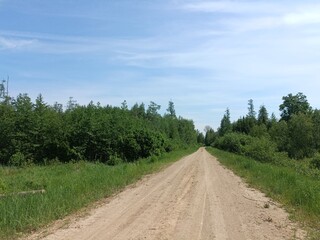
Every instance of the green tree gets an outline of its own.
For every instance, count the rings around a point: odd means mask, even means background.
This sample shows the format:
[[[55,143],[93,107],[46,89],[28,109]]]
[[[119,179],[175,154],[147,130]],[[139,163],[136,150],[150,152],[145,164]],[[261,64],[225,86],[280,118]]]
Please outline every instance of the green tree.
[[[60,114],[64,113],[63,112],[63,105],[57,102],[55,102],[53,106],[51,108],[56,112]]]
[[[125,99],[121,104],[121,109],[124,110],[128,110],[128,107],[127,102]]]
[[[292,116],[288,123],[289,135],[288,153],[291,158],[301,159],[305,157],[312,157],[315,152],[313,141],[313,124],[312,119],[310,116],[303,113],[299,113]]]
[[[175,108],[174,105],[173,101],[169,101],[168,108],[166,109],[168,113],[169,116],[175,118],[176,118]]]
[[[169,113],[162,116],[157,112],[161,107],[152,101],[146,112],[143,104],[135,104],[129,111],[125,102],[119,107],[95,105],[92,101],[87,105],[80,106],[70,98],[66,111],[63,111],[62,105],[57,103],[51,106],[44,102],[42,95],[38,96],[34,104],[27,94],[21,94],[14,100],[0,103],[0,164],[13,164],[21,167],[32,161],[40,164],[52,159],[58,159],[62,161],[78,160],[85,159],[89,161],[99,161],[113,164],[122,160],[127,161],[134,161],[142,157],[148,157],[152,155],[158,155],[165,151],[170,151],[176,148],[197,144],[197,134],[195,130],[193,121],[175,117],[175,112],[173,102],[169,103]]]
[[[254,109],[254,107],[253,100],[251,99],[249,100],[248,101],[248,115],[246,115],[250,118],[256,119],[256,113]]]
[[[145,107],[144,103],[141,103],[140,105],[137,103],[133,105],[131,109],[131,113],[136,117],[140,118],[144,118],[146,113],[145,112]]]
[[[201,144],[205,144],[205,137],[203,133],[197,130],[197,143],[203,145]]]
[[[278,122],[278,121],[274,113],[272,113],[269,120],[267,125],[268,129],[269,129]]]
[[[15,134],[15,114],[13,106],[9,104],[3,102],[1,103],[0,104],[0,164],[7,164],[10,158],[14,153],[14,147],[12,144],[13,138]]]
[[[45,126],[46,116],[45,117],[47,109],[48,111],[48,107],[47,105],[44,101],[42,95],[40,94],[36,99],[36,101],[34,105],[34,118],[32,135],[33,153],[35,160],[35,161],[40,162],[44,158],[46,154],[44,150],[44,145],[45,141],[50,137],[46,135],[47,131],[47,127],[49,126]]]
[[[68,100],[66,109],[69,110],[71,110],[75,109],[78,105],[77,101],[72,98],[74,97],[69,97],[69,100]]]
[[[185,145],[191,145],[196,143],[197,136],[196,133],[194,125],[194,122],[191,120],[185,119],[181,117],[179,117],[178,120],[178,129],[180,141],[181,142]]]
[[[216,139],[216,135],[213,128],[209,127],[211,126],[206,126],[205,129],[205,135],[204,142],[206,146],[210,146],[214,143]]]
[[[15,111],[15,117],[14,136],[12,140],[13,145],[16,153],[22,153],[28,161],[32,161],[34,148],[33,141],[33,136],[35,124],[33,123],[35,122],[33,110],[34,110],[34,105],[30,98],[27,94],[19,94],[13,104]]]
[[[307,114],[311,112],[311,108],[308,102],[306,96],[302,93],[300,92],[295,95],[292,95],[291,93],[286,96],[282,97],[283,102],[279,107],[280,112],[281,110],[281,120],[289,121],[294,114],[302,113]]]
[[[283,121],[273,123],[269,130],[269,133],[271,137],[271,140],[276,143],[278,151],[283,152],[288,150],[289,132],[288,125],[286,121],[282,120]]]
[[[230,118],[230,112],[228,108],[227,108],[225,113],[222,119],[220,124],[220,128],[218,130],[219,136],[222,136],[232,131],[232,126]]]
[[[314,145],[315,149],[320,150],[320,110],[316,109],[315,109],[312,116],[312,119],[314,127],[313,133],[314,137]]]
[[[269,120],[268,117],[268,113],[266,107],[263,105],[262,105],[259,110],[258,117],[258,124],[260,125],[262,124],[267,125]]]
[[[150,116],[159,116],[158,110],[159,111],[161,109],[161,105],[156,104],[155,102],[151,101],[149,105],[148,104],[147,115]]]
[[[256,124],[256,120],[254,118],[246,116],[246,117],[239,118],[237,121],[232,124],[233,131],[240,132],[240,133],[249,134],[251,130]]]
[[[268,138],[270,137],[266,126],[265,124],[260,124],[262,125],[255,125],[251,128],[250,133],[251,136],[261,138]]]

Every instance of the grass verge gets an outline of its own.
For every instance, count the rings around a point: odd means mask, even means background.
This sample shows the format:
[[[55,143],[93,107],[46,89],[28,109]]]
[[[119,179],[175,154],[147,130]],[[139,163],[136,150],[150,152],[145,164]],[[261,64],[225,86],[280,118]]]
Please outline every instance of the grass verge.
[[[44,166],[35,166],[23,168],[0,167],[0,193],[8,195],[0,198],[0,239],[11,239],[16,238],[26,233],[31,232],[40,228],[55,220],[60,219],[102,198],[110,196],[130,184],[135,182],[145,175],[159,170],[170,163],[180,159],[182,157],[196,151],[195,147],[164,154],[158,158],[152,157],[135,162],[113,166],[97,163],[82,162]],[[20,196],[9,195],[14,192],[33,190],[42,188],[46,190],[46,194],[39,194]]]
[[[294,219],[302,224],[308,230],[310,239],[320,239],[320,181],[316,180],[312,177],[304,176],[298,173],[290,167],[278,166],[268,163],[261,163],[247,157],[242,156],[213,148],[207,148],[207,150],[219,160],[222,164],[231,169],[238,175],[245,179],[247,183],[254,187],[259,189],[267,195],[284,205]]]

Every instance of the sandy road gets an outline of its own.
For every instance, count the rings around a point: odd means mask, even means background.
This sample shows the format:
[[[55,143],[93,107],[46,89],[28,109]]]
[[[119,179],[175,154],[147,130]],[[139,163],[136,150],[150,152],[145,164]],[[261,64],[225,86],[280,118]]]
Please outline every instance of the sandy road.
[[[258,191],[248,188],[241,179],[220,165],[205,149],[201,148],[197,152],[182,159],[159,173],[146,177],[134,187],[128,188],[115,197],[109,202],[100,207],[95,209],[86,217],[73,222],[66,228],[57,230],[44,238],[48,240],[57,239],[68,239],[80,240],[96,239],[117,240],[160,239],[185,240],[216,239],[220,240],[227,239],[233,240],[248,239],[256,240],[261,239],[299,239],[302,231],[297,229],[295,225],[289,221],[286,213]],[[264,206],[267,202],[269,207]]]

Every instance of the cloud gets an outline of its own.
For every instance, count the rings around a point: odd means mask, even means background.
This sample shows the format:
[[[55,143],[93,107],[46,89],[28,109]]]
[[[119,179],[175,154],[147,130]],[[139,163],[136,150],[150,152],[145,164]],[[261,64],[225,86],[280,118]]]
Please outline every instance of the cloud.
[[[315,9],[303,12],[297,13],[292,13],[286,14],[283,18],[285,24],[292,25],[300,25],[313,24],[320,23],[320,9],[318,6],[318,9]]]
[[[0,50],[11,49],[21,49],[26,47],[30,47],[32,45],[37,41],[35,40],[19,39],[7,38],[0,36]]]
[[[228,29],[237,32],[252,31],[275,28],[292,26],[293,25],[301,25],[316,24],[320,23],[320,4],[313,4],[309,2],[303,3],[288,4],[279,2],[271,1],[267,3],[259,1],[199,1],[182,5],[181,9],[192,12],[217,13],[223,13],[219,15],[212,15],[213,21]]]
[[[169,47],[171,39],[161,38],[161,42],[157,36],[151,37],[129,38],[117,38],[81,36],[63,35],[50,34],[34,32],[3,31],[1,31],[0,29],[0,48],[2,45],[2,49],[17,48],[22,51],[31,51],[37,53],[53,54],[82,53],[107,53],[105,52],[113,53],[113,58],[115,55],[122,56],[128,56],[132,55],[132,52],[141,52],[141,59],[148,58],[147,52],[150,51],[162,50]],[[137,55],[136,58],[140,58]]]
[[[166,108],[168,100],[172,99],[177,107],[177,112],[183,116],[194,119],[202,126],[216,122],[212,127],[217,127],[226,108],[230,107],[233,118],[246,114],[246,106],[248,98],[253,98],[257,107],[263,103],[270,104],[274,109],[268,107],[269,112],[277,112],[281,97],[289,93],[301,91],[317,99],[320,80],[318,70],[320,55],[319,7],[309,4],[296,1],[230,1],[174,0],[178,3],[169,9],[166,1],[161,1],[156,11],[145,11],[146,15],[151,14],[165,14],[157,17],[148,17],[152,30],[130,33],[130,25],[124,24],[118,16],[112,16],[112,23],[116,24],[117,34],[112,35],[107,28],[96,32],[90,29],[90,35],[86,35],[80,36],[78,31],[59,31],[62,35],[34,32],[0,31],[0,50],[7,49],[32,52],[30,61],[36,61],[35,71],[43,71],[42,75],[21,76],[20,78],[40,82],[36,84],[25,84],[17,90],[37,93],[45,90],[53,102],[59,94],[62,102],[66,102],[68,97],[72,96],[81,103],[85,104],[92,100],[110,104],[119,105],[125,98],[129,104],[143,101],[147,104],[151,99]],[[56,92],[51,91],[57,84],[56,79],[63,79],[64,90]],[[82,17],[80,10],[69,15],[73,17]],[[60,56],[42,56],[41,54],[56,54]],[[12,51],[8,51],[9,56],[16,58]],[[53,69],[50,65],[53,61],[57,62]],[[109,14],[102,15],[109,20]],[[137,24],[145,25],[137,20]],[[69,78],[69,83],[64,82]]]
[[[202,12],[211,12],[234,13],[262,13],[262,12],[266,13],[270,11],[271,10],[273,10],[273,12],[278,12],[280,8],[275,5],[276,4],[259,2],[245,1],[202,1],[194,3],[189,3],[182,6],[182,9],[189,11]]]
[[[16,49],[22,51],[30,51],[35,53],[52,54],[82,53],[97,52],[108,49],[111,50],[113,45],[115,44],[115,40],[111,39],[72,36],[64,35],[59,35],[39,33],[23,32],[0,31],[0,50],[11,49]]]

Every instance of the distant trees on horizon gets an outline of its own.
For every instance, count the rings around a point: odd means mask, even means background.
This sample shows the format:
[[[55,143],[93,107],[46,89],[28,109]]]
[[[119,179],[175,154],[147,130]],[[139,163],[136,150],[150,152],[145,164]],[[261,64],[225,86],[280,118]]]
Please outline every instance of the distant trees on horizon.
[[[270,117],[264,104],[260,107],[257,115],[255,111],[252,98],[248,102],[248,114],[231,123],[230,118],[230,111],[227,109],[221,121],[220,126],[215,133],[212,129],[206,131],[205,140],[205,145],[212,145],[222,149],[248,155],[248,152],[255,153],[260,159],[273,159],[272,152],[281,152],[286,154],[291,158],[298,159],[302,159],[306,157],[312,157],[320,151],[320,110],[312,108],[308,102],[306,96],[300,92],[294,95],[290,93],[282,98],[283,101],[279,107],[281,117],[278,121],[273,113]]]

